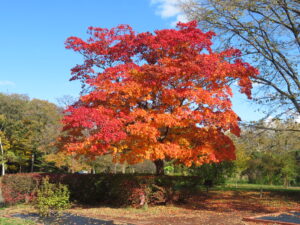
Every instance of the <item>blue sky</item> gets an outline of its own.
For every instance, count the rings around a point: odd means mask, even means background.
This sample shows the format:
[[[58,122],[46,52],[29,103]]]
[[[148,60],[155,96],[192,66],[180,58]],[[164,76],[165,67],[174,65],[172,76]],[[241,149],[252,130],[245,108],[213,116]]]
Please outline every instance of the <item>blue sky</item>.
[[[65,95],[77,96],[80,91],[80,85],[75,82],[69,82],[70,74],[70,70],[73,66],[82,62],[82,56],[64,48],[64,41],[70,36],[86,37],[86,28],[90,26],[111,28],[119,24],[130,24],[137,32],[152,31],[158,29],[170,28],[176,21],[184,19],[175,4],[176,0],[112,0],[108,1],[92,0],[0,0],[0,25],[1,29],[0,42],[0,92],[7,93],[15,93],[26,94],[32,98],[38,98],[54,102],[59,98]],[[234,105],[234,109],[243,120],[253,120],[258,119],[260,115],[254,112],[252,105],[246,102],[246,99],[240,95],[236,95],[233,101]]]

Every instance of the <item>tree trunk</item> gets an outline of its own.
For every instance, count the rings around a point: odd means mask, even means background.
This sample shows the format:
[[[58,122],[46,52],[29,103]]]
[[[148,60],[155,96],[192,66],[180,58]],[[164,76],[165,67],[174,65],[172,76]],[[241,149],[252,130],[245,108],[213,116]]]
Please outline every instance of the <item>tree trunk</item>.
[[[35,157],[34,153],[32,153],[31,158],[31,168],[30,172],[33,172],[34,170],[34,163]]]
[[[164,175],[164,161],[162,159],[158,159],[154,161],[154,163],[156,167],[156,175]]]
[[[286,175],[284,178],[284,187],[287,188],[288,188],[289,184],[289,181]]]
[[[1,154],[2,160],[1,164],[2,170],[2,176],[6,175],[5,174],[5,169],[4,154],[4,150],[3,149],[1,137],[0,138],[0,142]]]
[[[114,166],[114,174],[118,173],[117,172],[117,163],[115,163]]]
[[[126,172],[126,164],[124,162],[122,165],[122,173],[125,174]]]

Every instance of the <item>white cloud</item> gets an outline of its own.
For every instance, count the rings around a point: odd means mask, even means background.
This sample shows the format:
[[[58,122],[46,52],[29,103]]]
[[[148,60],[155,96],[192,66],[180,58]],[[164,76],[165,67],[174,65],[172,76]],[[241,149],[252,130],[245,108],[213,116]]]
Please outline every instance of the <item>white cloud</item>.
[[[270,124],[274,123],[274,119],[276,119],[272,116],[268,116],[265,120],[264,123],[265,121],[265,123],[270,125]]]
[[[0,80],[0,86],[15,86],[15,83],[14,82],[5,80],[3,81]]]
[[[176,20],[171,23],[172,26],[176,26],[178,22],[183,22],[184,23],[188,22],[188,20],[185,15],[181,14],[179,14],[178,16],[177,14]]]
[[[300,116],[296,116],[294,120],[296,121],[294,122],[300,123]]]
[[[180,1],[183,1],[181,0],[151,0],[151,4],[155,6],[157,8],[156,10],[156,14],[160,16],[164,19],[173,18],[173,17],[177,19],[171,23],[171,26],[176,26],[176,25],[179,21],[182,22],[188,22],[187,18],[185,16],[182,12],[179,6]]]

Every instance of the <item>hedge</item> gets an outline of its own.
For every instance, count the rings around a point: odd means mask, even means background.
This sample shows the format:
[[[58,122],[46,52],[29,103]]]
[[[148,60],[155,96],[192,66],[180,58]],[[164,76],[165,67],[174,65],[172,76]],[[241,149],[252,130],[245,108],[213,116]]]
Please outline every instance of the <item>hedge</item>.
[[[125,174],[59,174],[37,173],[20,173],[18,174],[9,174],[4,176],[2,180],[2,192],[5,202],[9,204],[13,204],[21,202],[28,202],[33,201],[36,195],[36,191],[41,182],[42,178],[48,176],[51,183],[62,183],[68,186],[70,193],[71,201],[83,204],[106,204],[118,206],[125,206],[129,205],[137,207],[146,204],[166,204],[171,202],[183,200],[186,186],[190,189],[198,185],[203,184],[203,180],[198,177],[172,176],[139,175]]]
[[[34,190],[38,187],[40,178],[41,180],[41,175],[36,173],[27,174],[25,173],[18,173],[20,174],[6,175],[2,178],[1,186],[2,194],[2,195],[4,199],[5,203],[13,204],[15,203],[24,202],[28,202],[34,199],[35,195],[35,194]]]

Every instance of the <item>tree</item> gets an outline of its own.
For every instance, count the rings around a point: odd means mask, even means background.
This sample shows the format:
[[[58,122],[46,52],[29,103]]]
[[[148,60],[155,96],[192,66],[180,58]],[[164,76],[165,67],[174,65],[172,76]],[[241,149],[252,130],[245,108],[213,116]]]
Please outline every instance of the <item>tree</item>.
[[[68,172],[72,173],[77,172],[83,170],[91,170],[91,166],[87,163],[84,157],[76,157],[76,155],[67,154],[63,152],[57,152],[49,154],[48,154],[44,157],[46,161],[54,163],[56,167],[62,168],[66,168]]]
[[[8,154],[7,151],[10,147],[10,144],[6,137],[4,132],[5,122],[5,116],[1,114],[0,115],[0,145],[1,157],[0,155],[1,161],[1,175],[3,176],[5,175],[7,154]]]
[[[59,135],[61,126],[60,121],[62,115],[61,110],[55,105],[46,101],[35,99],[30,100],[27,96],[14,94],[10,95],[0,94],[0,111],[3,119],[0,118],[0,129],[2,129],[3,140],[7,140],[9,144],[5,148],[4,160],[9,170],[14,172],[23,170],[28,171],[33,171],[34,167],[44,166],[42,159],[42,154],[53,152],[55,147],[52,143],[53,143],[58,135]]]
[[[12,152],[15,157],[12,157],[8,160],[4,159],[7,166],[8,170],[13,169],[11,170],[18,171],[17,165],[19,167],[19,171],[25,166],[30,157],[28,153],[29,142],[26,136],[27,132],[27,127],[24,122],[24,112],[26,112],[26,106],[29,100],[28,96],[14,94],[10,95],[0,94],[0,110],[3,117],[2,124],[2,131],[10,144],[10,148],[4,152]],[[6,157],[4,154],[4,158]]]
[[[77,101],[77,98],[70,95],[63,95],[63,96],[56,99],[56,102],[59,104],[57,105],[63,109],[65,109],[69,106],[73,104]]]
[[[9,143],[8,141],[5,137],[4,133],[0,130],[0,142],[1,158],[1,168],[2,172],[1,175],[3,176],[5,175],[6,165],[6,159],[7,151],[9,148]]]
[[[283,122],[277,119],[274,119],[268,123],[256,122],[253,127],[244,128],[240,137],[241,138],[233,138],[237,149],[237,159],[235,162],[239,175],[247,175],[250,182],[274,184],[283,184],[287,186],[296,181],[298,175],[297,171],[299,167],[297,163],[297,156],[299,153],[300,148],[299,141],[300,136],[299,132],[280,132],[276,130],[290,129],[292,127],[295,129],[299,129],[299,125],[292,120],[288,120]],[[274,128],[274,130],[256,130],[255,126],[263,126],[268,128]]]
[[[56,139],[60,133],[61,127],[60,121],[62,116],[61,109],[54,104],[43,100],[33,99],[27,103],[27,109],[25,112],[25,118],[28,129],[27,133],[30,144],[31,156],[31,160],[30,171],[33,172],[36,160],[44,154],[46,153],[50,153],[54,151],[54,143]]]
[[[6,174],[7,162],[12,161],[14,161],[16,157],[14,152],[13,152],[11,148],[11,144],[7,137],[6,133],[5,133],[7,122],[6,123],[6,118],[4,115],[0,114],[0,148],[1,154],[0,159],[1,157],[1,175],[3,176]]]
[[[260,70],[260,75],[251,78],[261,86],[256,96],[256,100],[261,104],[265,104],[270,107],[269,113],[277,113],[274,115],[295,116],[299,116],[300,112],[300,82],[299,71],[300,49],[300,2],[297,0],[256,0],[252,1],[230,0],[191,0],[187,1],[182,1],[181,6],[188,17],[192,20],[197,19],[202,29],[214,30],[215,32],[219,33],[218,40],[221,44],[221,49],[226,47],[227,44],[241,49],[245,58]]]
[[[64,147],[67,151],[88,155],[92,157],[105,154],[113,154],[115,159],[121,162],[126,161],[131,164],[141,162],[146,159],[154,161],[158,174],[163,173],[163,160],[176,159],[178,163],[182,163],[188,166],[235,159],[234,146],[231,140],[224,132],[229,130],[237,136],[241,132],[238,125],[239,117],[232,111],[230,98],[232,94],[229,84],[236,81],[240,87],[240,91],[250,98],[251,94],[251,77],[257,76],[257,70],[240,59],[240,51],[235,49],[228,49],[221,52],[215,52],[211,49],[213,32],[204,33],[197,28],[197,22],[184,23],[179,23],[176,29],[168,29],[136,34],[128,25],[123,25],[110,29],[89,27],[90,38],[86,41],[76,37],[70,37],[66,42],[66,47],[80,53],[84,56],[84,64],[73,67],[71,80],[80,80],[83,85],[83,91],[80,100],[67,109],[63,120],[66,136],[61,138]]]

